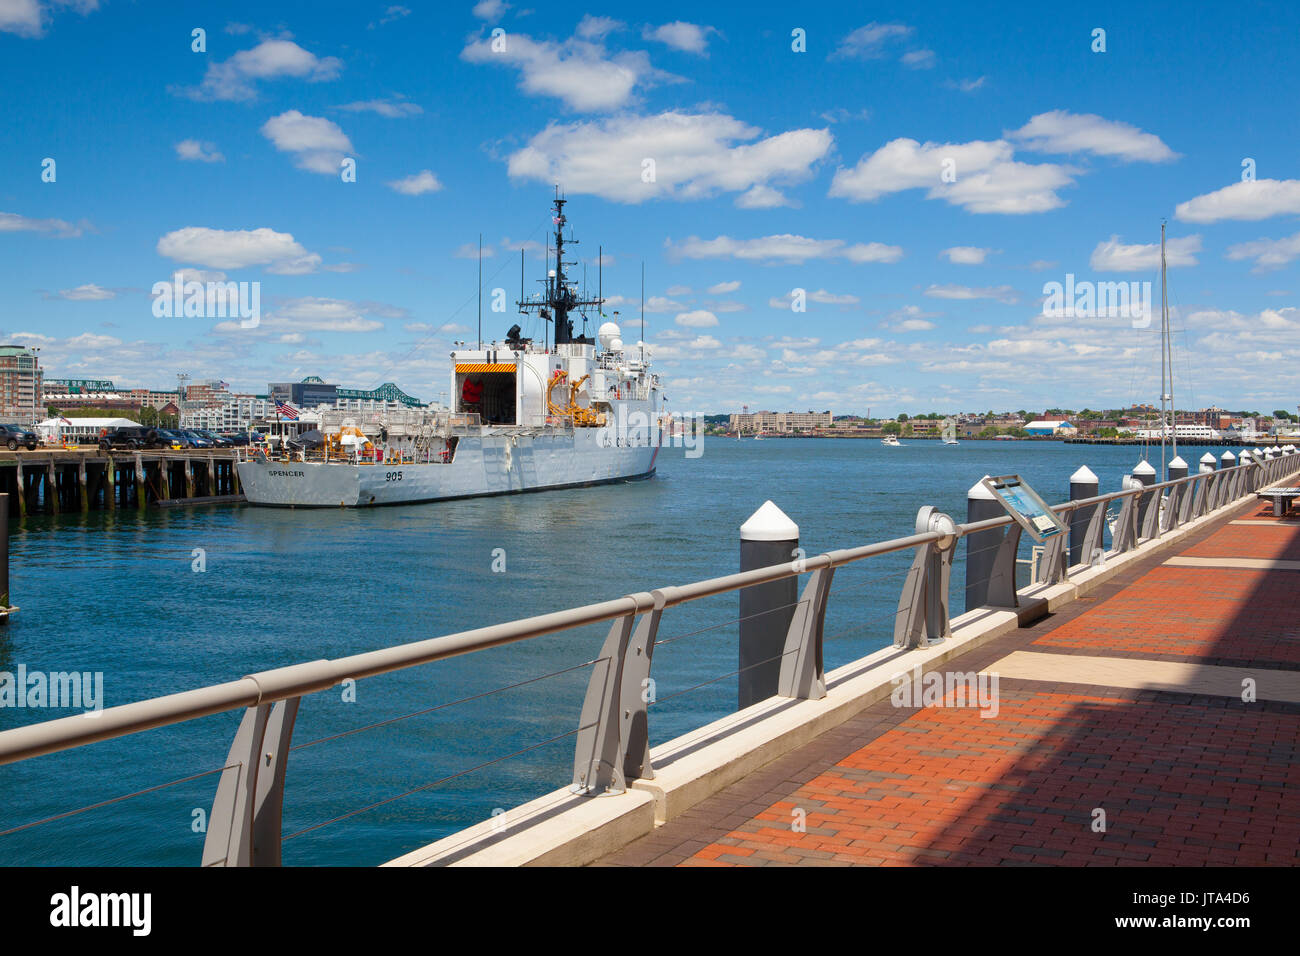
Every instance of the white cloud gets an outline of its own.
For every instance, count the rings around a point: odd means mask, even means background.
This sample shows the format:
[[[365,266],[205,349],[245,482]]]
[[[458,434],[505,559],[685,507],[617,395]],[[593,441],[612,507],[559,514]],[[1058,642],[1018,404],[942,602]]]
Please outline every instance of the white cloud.
[[[73,238],[83,235],[84,225],[75,225],[59,219],[36,219],[13,213],[0,212],[0,233],[27,231],[49,234],[57,238]]]
[[[837,168],[828,195],[856,202],[871,201],[888,194],[914,188],[928,188],[927,199],[941,199],[975,213],[1020,214],[1042,212],[1065,205],[1055,190],[1073,183],[1071,168],[1052,164],[1026,164],[1013,160],[1014,148],[1005,141],[975,141],[963,144],[920,143],[908,138],[895,139],[868,156],[863,156],[854,168]]]
[[[933,284],[925,290],[924,295],[931,297],[958,300],[991,299],[1007,304],[1013,304],[1018,301],[1018,295],[1012,286],[1006,285],[995,287],[971,287],[953,284],[937,285]]]
[[[678,285],[674,285],[665,290],[665,294],[669,296],[678,296],[691,295],[692,289],[688,286]]]
[[[893,23],[883,24],[872,22],[851,32],[840,43],[829,58],[856,58],[867,59],[878,58],[884,55],[884,48],[890,41],[903,38],[912,34],[913,28],[903,24]]]
[[[967,246],[956,246],[944,250],[939,254],[955,264],[983,264],[989,254],[995,254],[1000,250]]]
[[[0,0],[0,32],[7,32],[29,38],[37,38],[43,35],[52,11],[56,7],[74,7],[83,16],[99,8],[99,0],[55,0],[43,3],[39,0]]]
[[[547,40],[537,41],[519,32],[503,36],[504,49],[494,50],[491,37],[470,41],[461,52],[461,58],[470,63],[512,66],[521,72],[520,87],[528,95],[560,98],[569,108],[580,111],[607,111],[627,105],[638,85],[649,85],[669,77],[651,66],[648,56],[643,50],[610,54],[602,44],[578,37],[559,43]]]
[[[399,180],[386,183],[390,188],[405,195],[420,195],[441,190],[444,186],[430,170],[425,169],[417,173]]]
[[[157,252],[167,258],[217,269],[239,269],[254,266],[274,266],[286,263],[291,264],[312,256],[290,234],[277,232],[265,227],[252,230],[222,230],[199,227],[186,227],[166,234],[157,242]]]
[[[1021,129],[1004,133],[1007,138],[1018,142],[1021,147],[1032,151],[1059,154],[1084,153],[1113,157],[1124,161],[1167,162],[1179,157],[1156,136],[1129,124],[1105,119],[1095,114],[1073,114],[1064,110],[1056,110],[1036,115]]]
[[[586,40],[599,41],[611,33],[624,29],[626,25],[621,21],[608,17],[586,14],[576,28],[576,35]]]
[[[470,259],[477,259],[480,254],[478,243],[465,243],[458,247],[454,255],[457,258]],[[484,245],[481,253],[484,258],[488,258],[495,255],[495,249],[490,245]]]
[[[1300,257],[1300,232],[1292,236],[1278,239],[1269,239],[1263,238],[1230,246],[1227,250],[1226,257],[1230,260],[1255,259],[1254,272],[1263,272],[1278,268]]]
[[[562,182],[569,193],[585,193],[620,202],[637,203],[654,198],[698,200],[724,192],[746,193],[736,204],[763,207],[786,202],[770,184],[801,182],[813,176],[813,167],[829,153],[834,141],[828,130],[796,129],[751,142],[762,131],[728,115],[717,113],[693,114],[672,111],[650,116],[621,116],[599,121],[549,125],[508,159],[509,176],[549,183]],[[646,180],[647,159],[653,161],[653,181]]]
[[[706,310],[694,310],[678,314],[674,320],[677,325],[690,328],[699,328],[716,327],[719,321],[713,312]]]
[[[63,299],[75,301],[96,301],[114,298],[117,294],[110,290],[105,289],[95,284],[87,284],[72,289],[62,290],[57,294]]]
[[[307,116],[296,110],[290,110],[268,120],[261,128],[261,132],[278,150],[295,154],[295,165],[305,170],[328,175],[338,175],[343,158],[354,149],[345,133],[333,121],[320,117]]]
[[[738,290],[741,286],[741,282],[736,280],[718,283],[708,288],[707,292],[712,295],[716,295],[727,294]]]
[[[647,27],[642,34],[646,39],[656,41],[680,51],[698,54],[706,54],[709,33],[717,31],[712,27],[698,25],[682,21],[675,21],[653,28]]]
[[[1120,242],[1118,236],[1112,235],[1109,240],[1101,242],[1094,249],[1090,258],[1090,267],[1099,271],[1141,271],[1154,270],[1160,267],[1160,243],[1125,245]],[[1169,267],[1197,265],[1195,254],[1201,250],[1201,240],[1199,235],[1166,240],[1166,260]]]
[[[495,22],[503,16],[506,10],[510,9],[511,5],[503,0],[481,0],[472,7],[472,13],[475,17],[490,22]]]
[[[290,299],[264,315],[258,330],[259,335],[287,332],[335,332],[356,333],[377,331],[384,328],[383,323],[365,317],[366,305],[344,300],[316,297]],[[239,322],[217,323],[215,332],[233,332],[241,329]]]
[[[670,253],[675,256],[696,259],[732,258],[747,261],[774,261],[795,265],[811,259],[843,258],[856,263],[877,262],[894,263],[903,256],[903,248],[876,242],[848,245],[844,240],[836,239],[819,240],[791,234],[781,234],[752,239],[735,239],[724,235],[708,241],[694,236],[675,244],[666,239]]]
[[[753,209],[764,209],[796,205],[779,191],[768,186],[759,184],[752,187],[744,193],[736,198],[735,204],[738,208]]]
[[[423,108],[417,104],[405,101],[399,98],[377,99],[352,102],[336,108],[351,112],[373,112],[386,118],[401,118],[423,114]]]
[[[892,328],[898,331],[920,331],[929,330],[935,328],[935,324],[927,320],[919,319],[904,319],[894,324]]]
[[[985,84],[987,79],[984,75],[974,79],[968,79],[955,82],[950,82],[946,85],[966,93],[972,93],[982,88]]]
[[[384,25],[404,18],[410,15],[412,11],[407,7],[398,5],[388,6],[385,12],[385,16],[379,20],[379,25]]]
[[[1257,181],[1239,182],[1210,193],[1201,195],[1177,205],[1175,215],[1179,220],[1198,223],[1213,223],[1225,220],[1255,221],[1279,215],[1300,215],[1300,180],[1282,180],[1262,179]]]
[[[196,161],[207,163],[224,162],[225,156],[216,149],[215,144],[188,139],[175,143],[175,149],[178,157],[183,160]]]
[[[820,304],[839,305],[843,306],[859,304],[860,299],[852,294],[834,294],[822,288],[806,294],[807,300]],[[770,307],[778,309],[789,309],[794,297],[792,293],[788,293],[784,296],[770,298],[768,303]]]
[[[193,98],[203,100],[251,100],[257,97],[256,82],[284,78],[302,79],[308,82],[321,82],[335,79],[342,67],[342,61],[335,57],[320,58],[288,39],[267,39],[251,49],[238,52],[228,60],[210,64],[199,88],[184,91]]]
[[[912,69],[929,69],[935,67],[936,56],[933,50],[927,49],[918,49],[904,54],[901,58],[902,63]]]
[[[645,310],[650,313],[664,313],[682,310],[685,308],[683,304],[668,298],[657,296],[652,296],[645,302]]]

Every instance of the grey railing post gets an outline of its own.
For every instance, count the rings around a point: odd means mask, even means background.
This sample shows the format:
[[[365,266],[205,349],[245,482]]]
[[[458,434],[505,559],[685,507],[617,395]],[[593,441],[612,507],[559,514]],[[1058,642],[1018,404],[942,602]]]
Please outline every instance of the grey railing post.
[[[782,656],[797,604],[797,578],[793,576],[739,590],[739,629],[737,701],[738,710],[773,696],[779,692]],[[740,528],[740,571],[744,572],[788,562],[798,557],[799,530],[796,524],[769,499]]]
[[[956,525],[948,515],[939,512],[930,505],[919,509],[916,525],[917,533],[939,532],[945,536],[937,540],[918,546],[902,588],[895,619],[894,646],[902,648],[927,647],[951,637],[949,599],[952,555],[957,543]]]
[[[1187,482],[1167,488],[1167,496],[1162,524],[1162,531],[1170,530],[1178,526],[1181,520],[1185,496],[1191,491],[1191,487]],[[1186,478],[1189,473],[1189,465],[1181,456],[1177,456],[1168,463],[1167,474],[1169,481]]]
[[[1124,553],[1130,550],[1137,544],[1138,501],[1141,491],[1136,492],[1124,498],[1117,518],[1115,530],[1112,534],[1112,548],[1117,553]],[[1123,483],[1123,490],[1141,489],[1142,484],[1131,476],[1125,476]]]
[[[823,699],[826,695],[823,659],[824,620],[834,569],[825,555],[812,561],[826,561],[826,566],[815,568],[800,597],[787,634],[781,658],[778,691],[781,696],[797,699]],[[795,562],[801,572],[807,563],[800,559]]]
[[[1203,476],[1199,488],[1194,515],[1199,518],[1214,509],[1214,495],[1217,487],[1216,466],[1217,462],[1215,456],[1207,451],[1201,458],[1199,462],[1199,471]]]
[[[965,536],[966,551],[965,584],[965,609],[969,610],[989,604],[989,584],[995,564],[998,545],[1004,539],[1004,532],[999,527],[987,530],[975,532]],[[988,520],[1003,516],[1005,512],[992,493],[983,485],[982,480],[968,489],[966,524]]]
[[[641,617],[632,635],[624,663],[620,693],[622,705],[619,723],[625,781],[653,778],[648,733],[648,706],[653,700],[650,670],[659,625],[666,602],[666,593],[663,589],[650,592],[654,604]]]
[[[594,665],[580,715],[575,754],[572,791],[586,795],[597,795],[608,792],[623,792],[626,788],[623,767],[625,762],[620,737],[623,670],[635,620],[636,606],[635,602],[631,611],[613,622]]]
[[[1135,498],[1138,509],[1137,522],[1143,536],[1152,536],[1147,532],[1148,522],[1148,515],[1153,499],[1156,503],[1156,509],[1158,515],[1158,497],[1144,494]],[[1135,467],[1131,476],[1133,481],[1145,487],[1150,486],[1155,483],[1156,475],[1154,467],[1147,460],[1142,460]]]
[[[202,861],[202,866],[278,866],[281,862],[281,828],[284,782],[291,737],[300,699],[293,697],[273,703],[261,704],[246,709],[218,784],[208,821]]]
[[[1092,555],[1091,550],[1085,550],[1085,543],[1088,531],[1094,522],[1097,513],[1105,510],[1105,503],[1100,503],[1089,508],[1079,508],[1071,512],[1069,520],[1069,566],[1090,562]],[[1087,466],[1082,466],[1069,477],[1069,500],[1078,500],[1096,497],[1099,493],[1099,479]]]

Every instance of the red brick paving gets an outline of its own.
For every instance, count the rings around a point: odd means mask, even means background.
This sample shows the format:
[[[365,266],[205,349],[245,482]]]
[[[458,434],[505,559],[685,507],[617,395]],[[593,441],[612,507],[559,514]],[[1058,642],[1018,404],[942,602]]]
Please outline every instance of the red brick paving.
[[[1211,865],[1294,865],[1300,862],[1300,706],[1185,694],[1002,680],[997,717],[985,718],[975,708],[935,707],[904,709],[881,703],[602,861],[605,865]],[[964,655],[949,668],[969,671],[987,667],[1014,650],[1222,662],[1232,661],[1295,669],[1300,655],[1300,572],[1160,567],[1168,554],[1147,561],[1130,582],[1113,582],[1054,616]],[[1279,522],[1277,528],[1227,525],[1199,534],[1180,553],[1207,556],[1288,557],[1300,547],[1300,522]],[[1097,809],[1105,812],[1105,832],[1094,830]]]

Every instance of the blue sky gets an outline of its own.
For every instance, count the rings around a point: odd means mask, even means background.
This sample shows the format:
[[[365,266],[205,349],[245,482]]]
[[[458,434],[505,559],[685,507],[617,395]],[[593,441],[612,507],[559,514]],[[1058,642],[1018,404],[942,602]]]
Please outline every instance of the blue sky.
[[[1045,282],[1158,282],[1159,222],[1168,219],[1179,405],[1293,409],[1300,398],[1300,148],[1294,64],[1300,9],[1279,5],[1038,4],[879,6],[759,4],[460,5],[169,4],[115,0],[0,0],[0,331],[6,341],[39,346],[47,374],[164,387],[180,372],[253,390],[311,374],[359,388],[391,380],[427,401],[444,391],[450,342],[474,335],[477,237],[483,233],[485,302],[497,286],[517,295],[519,246],[527,248],[529,284],[539,275],[553,183],[561,182],[593,286],[598,243],[607,257],[603,287],[635,342],[641,261],[647,266],[647,335],[672,408],[683,411],[829,408],[837,413],[1101,406],[1158,400],[1158,332],[1121,317],[1053,318],[1042,314]],[[195,277],[261,282],[262,324],[153,316],[150,288],[182,267]],[[496,339],[520,316],[484,309],[484,335]],[[356,182],[341,180],[342,159],[355,160]],[[793,289],[804,289],[806,312],[790,310]],[[41,181],[44,159],[55,160],[55,182]],[[204,52],[192,50],[194,28],[206,30]]]

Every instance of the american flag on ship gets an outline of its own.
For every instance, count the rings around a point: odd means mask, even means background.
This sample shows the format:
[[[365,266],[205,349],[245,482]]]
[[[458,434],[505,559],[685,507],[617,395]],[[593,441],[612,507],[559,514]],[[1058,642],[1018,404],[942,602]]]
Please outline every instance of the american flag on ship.
[[[290,420],[297,420],[299,417],[299,412],[289,404],[276,400],[276,410],[277,416]]]

